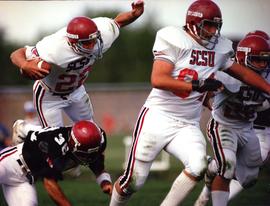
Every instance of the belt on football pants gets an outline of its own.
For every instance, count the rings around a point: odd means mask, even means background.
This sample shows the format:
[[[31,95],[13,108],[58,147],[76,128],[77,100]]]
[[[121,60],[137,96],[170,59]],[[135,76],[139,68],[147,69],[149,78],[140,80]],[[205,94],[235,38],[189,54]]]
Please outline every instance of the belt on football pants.
[[[267,128],[263,126],[254,125],[253,127],[254,129],[265,130]]]
[[[24,160],[21,154],[19,159],[17,159],[17,161],[21,168],[23,172],[26,176],[26,177],[31,185],[34,183],[34,178],[30,170]]]

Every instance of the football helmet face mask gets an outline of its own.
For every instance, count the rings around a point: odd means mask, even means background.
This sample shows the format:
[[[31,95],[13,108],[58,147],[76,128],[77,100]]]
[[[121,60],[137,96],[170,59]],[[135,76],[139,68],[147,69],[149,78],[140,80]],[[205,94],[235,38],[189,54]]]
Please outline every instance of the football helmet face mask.
[[[270,49],[268,41],[260,36],[254,35],[249,35],[251,36],[247,36],[239,42],[237,47],[236,56],[237,62],[246,66],[250,68],[259,73],[261,73],[269,69],[270,57]]]
[[[100,32],[97,27],[96,25],[90,18],[86,17],[76,17],[70,21],[67,27],[66,33],[67,39],[68,37],[68,42],[74,51],[75,52],[81,55],[88,57],[92,55],[98,59],[102,57],[102,53],[103,43]]]
[[[101,148],[102,140],[102,136],[101,132],[97,126],[93,122],[87,121],[80,121],[76,123],[75,123],[72,128],[69,141],[69,146],[71,149],[72,153],[75,157],[81,164],[86,165],[95,160]]]
[[[186,27],[190,32],[192,34],[197,38],[201,40],[202,44],[208,49],[212,50],[218,42],[218,39],[220,35],[220,31],[222,26],[222,15],[220,9],[215,3],[210,0],[198,0],[193,3],[192,3],[188,9],[186,16]],[[211,28],[211,32],[209,29],[206,28]]]

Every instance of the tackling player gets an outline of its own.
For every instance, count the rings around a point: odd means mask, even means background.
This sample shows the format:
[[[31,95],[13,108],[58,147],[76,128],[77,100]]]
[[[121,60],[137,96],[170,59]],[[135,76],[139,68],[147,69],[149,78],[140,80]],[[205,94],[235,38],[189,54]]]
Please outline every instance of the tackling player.
[[[33,79],[39,79],[34,83],[33,90],[33,99],[42,127],[53,126],[63,126],[63,122],[62,111],[64,111],[70,119],[74,122],[81,120],[89,120],[93,121],[93,110],[91,102],[83,84],[92,68],[96,60],[101,59],[103,54],[109,49],[118,36],[121,28],[131,23],[141,16],[144,11],[144,4],[143,0],[138,0],[132,3],[132,11],[121,13],[113,19],[102,17],[91,19],[87,17],[77,17],[71,20],[68,25],[55,33],[44,38],[34,46],[27,46],[14,51],[11,55],[11,60],[16,66],[22,70],[23,74]],[[51,197],[61,205],[65,201],[65,205],[69,205],[67,199],[61,191],[58,191],[64,199],[57,197],[55,192],[47,190]],[[44,60],[52,66],[50,72],[38,67],[40,59]],[[55,188],[60,188],[56,184]]]
[[[30,206],[34,206],[38,205],[36,190],[34,184],[35,180],[39,177],[55,177],[56,174],[61,176],[62,171],[72,168],[80,164],[88,167],[92,170],[96,177],[96,181],[100,186],[103,192],[110,194],[112,190],[112,187],[110,175],[105,171],[104,164],[104,151],[106,147],[106,138],[105,133],[92,122],[83,120],[76,123],[71,127],[47,127],[43,129],[33,131],[29,130],[32,126],[28,124],[21,124],[16,133],[22,135],[17,138],[21,141],[23,137],[23,142],[15,146],[6,148],[0,152],[0,180],[5,198],[9,206],[15,206],[19,205]]]
[[[233,74],[248,84],[255,86],[269,94],[270,92],[270,85],[259,75],[249,69],[234,62],[231,58],[233,53],[232,42],[219,34],[222,26],[222,17],[220,9],[213,1],[207,0],[199,0],[192,3],[188,9],[186,17],[186,24],[184,28],[169,26],[158,31],[156,37],[153,49],[154,61],[152,70],[151,81],[153,88],[144,105],[139,114],[137,122],[134,129],[133,139],[125,172],[118,179],[115,183],[111,200],[110,206],[126,205],[132,194],[140,189],[144,184],[149,174],[150,168],[152,163],[159,153],[164,150],[175,157],[184,164],[184,169],[176,179],[166,197],[161,204],[163,206],[174,206],[180,204],[203,176],[207,166],[206,155],[206,143],[199,124],[201,115],[202,105],[206,91],[214,91],[222,89],[222,83],[212,78],[213,74],[221,68]]]

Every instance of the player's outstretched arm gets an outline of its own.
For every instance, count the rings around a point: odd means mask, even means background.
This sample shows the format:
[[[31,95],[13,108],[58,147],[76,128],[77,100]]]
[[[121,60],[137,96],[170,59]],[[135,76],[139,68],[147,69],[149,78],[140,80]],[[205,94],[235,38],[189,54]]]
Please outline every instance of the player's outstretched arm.
[[[261,76],[255,72],[248,68],[237,63],[235,63],[228,69],[228,73],[238,79],[251,86],[253,86],[259,89],[268,94],[270,94],[270,84]]]
[[[132,10],[131,11],[118,14],[116,18],[114,19],[117,24],[118,24],[120,28],[125,26],[128,25],[133,22],[139,17],[143,14],[144,10],[144,1],[142,0],[136,0],[130,5],[132,6]]]

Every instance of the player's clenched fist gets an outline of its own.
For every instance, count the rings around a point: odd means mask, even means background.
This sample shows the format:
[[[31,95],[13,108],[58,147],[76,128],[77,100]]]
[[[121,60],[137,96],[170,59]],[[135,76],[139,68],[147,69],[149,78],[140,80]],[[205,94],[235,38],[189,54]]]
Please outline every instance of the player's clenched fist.
[[[45,77],[49,74],[51,69],[51,65],[45,61],[39,58],[37,58],[35,59],[26,61],[26,63],[21,66],[20,71],[21,74],[26,77],[33,80],[41,79]]]
[[[203,80],[192,80],[192,89],[193,91],[197,91],[201,93],[208,91],[217,91],[217,90],[222,88],[222,84],[223,85],[221,81],[214,79],[207,79]]]
[[[132,13],[134,17],[138,17],[141,16],[144,11],[144,1],[142,0],[137,0],[135,1],[131,4],[132,8]]]
[[[112,192],[112,183],[106,180],[102,182],[100,186],[103,192],[111,196]]]

